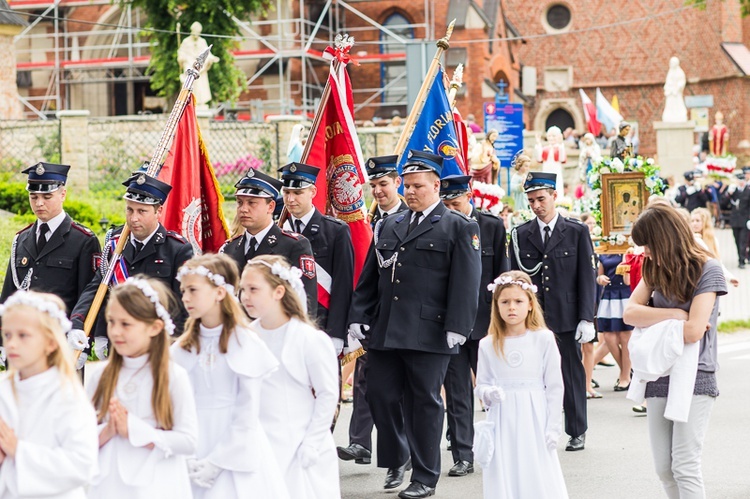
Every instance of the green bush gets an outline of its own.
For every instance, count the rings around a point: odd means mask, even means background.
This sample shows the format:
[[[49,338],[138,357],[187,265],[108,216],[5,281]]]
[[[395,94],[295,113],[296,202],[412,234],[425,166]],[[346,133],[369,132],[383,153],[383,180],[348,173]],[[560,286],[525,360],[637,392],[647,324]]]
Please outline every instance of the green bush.
[[[13,213],[17,215],[21,215],[32,212],[31,211],[28,198],[28,193],[25,188],[25,184],[19,183],[2,183],[0,186],[0,209]]]

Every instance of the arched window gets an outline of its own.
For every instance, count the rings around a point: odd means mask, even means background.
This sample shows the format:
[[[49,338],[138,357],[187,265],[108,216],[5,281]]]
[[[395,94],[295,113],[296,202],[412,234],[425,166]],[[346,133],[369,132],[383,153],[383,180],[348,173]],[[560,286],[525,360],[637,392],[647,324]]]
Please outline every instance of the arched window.
[[[381,64],[381,88],[386,88],[381,95],[381,100],[384,104],[400,106],[405,110],[407,103],[406,63],[402,61],[392,62],[386,61]],[[409,20],[403,15],[399,13],[392,13],[382,24],[391,31],[405,39],[414,39],[414,33]],[[385,54],[405,52],[405,46],[386,33],[380,32],[381,47],[381,53]]]
[[[559,108],[551,112],[548,116],[545,123],[545,130],[552,126],[556,126],[560,128],[561,131],[565,131],[568,127],[575,129],[575,121],[572,115],[567,110]]]

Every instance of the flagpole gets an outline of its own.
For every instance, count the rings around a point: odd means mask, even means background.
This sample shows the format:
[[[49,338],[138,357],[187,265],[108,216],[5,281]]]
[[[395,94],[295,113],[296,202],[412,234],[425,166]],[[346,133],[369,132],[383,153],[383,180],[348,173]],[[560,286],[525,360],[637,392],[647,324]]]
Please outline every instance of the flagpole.
[[[156,177],[161,169],[163,159],[171,143],[180,118],[192,94],[192,88],[195,80],[200,77],[200,72],[210,53],[211,45],[197,57],[193,65],[185,70],[185,80],[169,116],[164,130],[154,151],[145,173],[152,177]],[[129,239],[130,231],[129,227],[125,223],[109,263],[107,271],[98,287],[95,297],[85,319],[83,329],[84,333],[88,337],[97,317],[116,267],[118,263],[125,245]]]
[[[455,18],[447,28],[445,37],[436,42],[437,49],[413,106],[406,121],[400,137],[395,149],[395,153],[400,157],[403,153],[407,143],[412,134],[414,128],[423,109],[427,94],[432,83],[437,73],[440,63],[440,58],[443,52],[449,49],[449,41],[453,31],[455,23]]]

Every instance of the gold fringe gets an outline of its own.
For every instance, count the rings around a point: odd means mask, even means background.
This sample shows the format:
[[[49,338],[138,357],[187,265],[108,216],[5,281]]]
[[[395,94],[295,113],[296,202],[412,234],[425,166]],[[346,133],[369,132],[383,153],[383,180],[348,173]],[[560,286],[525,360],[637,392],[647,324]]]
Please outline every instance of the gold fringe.
[[[341,358],[341,366],[343,366],[351,362],[352,362],[366,353],[363,347],[361,347],[355,351],[349,353]]]

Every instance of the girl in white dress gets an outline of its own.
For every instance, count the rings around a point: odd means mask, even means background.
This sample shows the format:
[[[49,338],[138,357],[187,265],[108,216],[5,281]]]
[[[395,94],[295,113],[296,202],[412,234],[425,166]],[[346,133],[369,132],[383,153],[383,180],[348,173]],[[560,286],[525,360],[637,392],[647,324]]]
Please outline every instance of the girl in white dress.
[[[108,360],[92,368],[86,387],[98,412],[100,453],[99,458],[100,474],[89,491],[89,498],[126,499],[177,499],[192,498],[192,493],[185,459],[196,451],[198,426],[192,388],[186,371],[169,359],[169,337],[174,331],[174,325],[166,307],[173,295],[160,281],[143,277],[132,277],[111,290],[106,312],[108,335],[112,348]]]
[[[195,458],[187,462],[194,498],[237,498],[252,491],[252,497],[259,499],[283,499],[289,497],[280,471],[272,456],[273,451],[259,418],[262,379],[278,368],[278,362],[267,347],[249,327],[249,323],[235,295],[235,290],[239,283],[239,274],[235,261],[224,254],[206,254],[187,261],[176,275],[181,284],[182,300],[189,315],[184,334],[171,348],[172,358],[188,372],[195,396],[198,417],[199,437]]]
[[[3,341],[9,364],[9,371],[0,378],[0,499],[40,497],[64,499],[82,499],[86,497],[85,488],[92,480],[97,471],[97,458],[98,450],[95,414],[75,373],[73,358],[64,335],[72,327],[64,312],[64,303],[55,295],[25,291],[18,291],[1,306]]]
[[[484,498],[491,499],[543,498],[548,499],[568,497],[562,472],[557,455],[557,443],[562,431],[563,385],[559,353],[553,333],[546,328],[542,312],[535,295],[537,290],[528,275],[519,271],[505,272],[487,287],[494,295],[488,336],[480,341],[475,393],[488,409],[486,422],[478,423],[475,440],[475,459],[483,468]]]
[[[338,462],[334,441],[330,430],[339,396],[338,364],[331,339],[310,322],[305,309],[306,299],[299,269],[290,266],[283,257],[265,255],[256,257],[248,262],[242,274],[241,285],[241,301],[250,316],[256,318],[252,325],[280,362],[280,368],[265,379],[263,385],[260,412],[261,423],[270,440],[290,496],[296,499],[334,499],[340,497]]]

